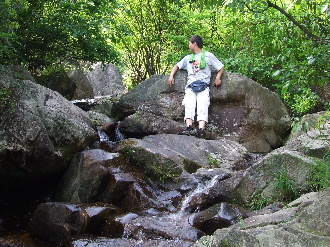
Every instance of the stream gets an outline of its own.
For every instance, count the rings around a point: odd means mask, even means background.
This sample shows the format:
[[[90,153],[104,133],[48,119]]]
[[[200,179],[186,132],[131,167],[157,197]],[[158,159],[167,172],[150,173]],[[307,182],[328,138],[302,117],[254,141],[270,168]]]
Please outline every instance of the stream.
[[[163,205],[164,210],[151,208],[137,212],[126,212],[114,219],[117,230],[108,225],[102,228],[101,232],[96,231],[91,234],[73,235],[71,239],[56,246],[69,247],[94,247],[117,246],[124,247],[141,246],[146,247],[150,246],[183,247],[190,246],[204,235],[213,233],[216,229],[230,226],[238,220],[244,212],[234,206],[227,203],[225,198],[219,192],[221,183],[231,176],[218,167],[211,169],[203,169],[194,174],[186,174],[185,182],[179,185],[167,184],[152,186],[152,191]],[[7,195],[0,200],[0,247],[52,247],[44,243],[36,240],[26,232],[26,227],[36,208],[40,203],[52,201],[52,188],[56,187],[59,177],[55,176],[44,180],[18,184],[3,194]],[[99,129],[100,146],[103,150],[108,151],[115,149],[119,142],[126,137],[116,128],[114,136],[110,136]],[[237,166],[237,170],[244,170],[258,160],[262,155],[250,154],[243,163]],[[88,213],[92,215],[97,213],[97,207],[89,209]],[[115,231],[114,237],[109,237],[108,231]]]

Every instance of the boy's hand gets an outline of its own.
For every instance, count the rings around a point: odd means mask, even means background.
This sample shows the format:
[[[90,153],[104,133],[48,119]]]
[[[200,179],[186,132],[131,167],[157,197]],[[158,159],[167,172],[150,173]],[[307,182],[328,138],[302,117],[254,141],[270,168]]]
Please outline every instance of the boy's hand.
[[[171,86],[174,84],[174,77],[172,77],[170,76],[168,80],[168,85]]]
[[[218,90],[222,82],[221,79],[215,79],[214,84],[213,86],[216,87],[217,91]]]

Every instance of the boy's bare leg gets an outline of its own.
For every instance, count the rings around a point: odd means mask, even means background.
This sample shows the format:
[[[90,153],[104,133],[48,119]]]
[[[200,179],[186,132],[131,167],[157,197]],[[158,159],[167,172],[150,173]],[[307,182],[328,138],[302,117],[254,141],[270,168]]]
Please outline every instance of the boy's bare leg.
[[[186,121],[186,125],[187,127],[192,126],[193,122],[192,119],[187,118]]]
[[[201,129],[205,129],[206,123],[207,122],[202,120],[200,121],[199,122],[199,128]]]

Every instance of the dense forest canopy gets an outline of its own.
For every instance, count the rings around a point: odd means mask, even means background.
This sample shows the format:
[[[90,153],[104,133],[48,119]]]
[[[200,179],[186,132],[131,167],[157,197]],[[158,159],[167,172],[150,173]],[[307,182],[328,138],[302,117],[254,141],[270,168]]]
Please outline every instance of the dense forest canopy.
[[[35,75],[51,72],[62,68],[63,64],[72,65],[97,62],[114,63],[122,70],[128,84],[133,87],[154,74],[167,74],[173,65],[189,52],[188,39],[194,34],[200,34],[205,40],[205,49],[212,51],[224,62],[228,71],[242,73],[263,85],[279,93],[294,115],[299,115],[312,111],[317,104],[326,109],[328,103],[318,96],[329,83],[330,55],[330,3],[326,0],[274,0],[270,1],[208,0],[193,1],[177,0],[56,0],[49,1],[34,0],[0,0],[0,64],[6,65],[17,64],[22,65]]]

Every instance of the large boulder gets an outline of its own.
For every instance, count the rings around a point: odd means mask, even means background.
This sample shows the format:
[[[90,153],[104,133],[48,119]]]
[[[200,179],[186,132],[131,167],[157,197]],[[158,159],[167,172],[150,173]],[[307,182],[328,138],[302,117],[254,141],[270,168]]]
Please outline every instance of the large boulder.
[[[199,139],[193,136],[184,136],[169,134],[150,135],[142,139],[138,139],[132,138],[124,140],[120,145],[121,151],[132,165],[142,168],[149,178],[156,181],[174,181],[179,178],[185,172],[192,173],[196,172],[198,168],[226,167],[243,160],[247,151],[243,146],[235,142],[226,139],[212,140]]]
[[[300,246],[312,247],[317,246],[330,246],[329,216],[330,191],[329,189],[318,194],[317,193],[307,194],[292,202],[286,207],[279,211],[262,214],[249,217],[227,228],[217,230],[213,235],[202,238],[193,245],[194,247],[211,246],[209,247],[224,246],[232,247],[236,246],[257,247],[289,246],[287,247]]]
[[[218,91],[211,85],[211,105],[209,111],[210,114],[207,129],[209,139],[216,139],[223,137],[240,143],[244,146],[251,152],[269,152],[281,146],[289,131],[291,121],[287,109],[276,94],[245,76],[244,75],[227,72],[223,76],[222,81],[223,83]],[[183,122],[184,108],[181,104],[184,96],[184,90],[187,75],[185,71],[180,71],[176,74],[174,87],[169,87],[167,83],[168,76],[156,75],[151,77],[139,85],[132,91],[122,96],[118,103],[115,104],[112,109],[113,116],[121,121],[120,126],[122,131],[128,136],[142,136],[159,133],[176,134],[181,133],[185,127]],[[213,72],[211,80],[213,82],[215,75]]]
[[[330,114],[330,112],[325,111],[321,111],[316,113],[304,115],[299,122],[296,123],[289,135],[286,141],[286,143],[288,143],[293,140],[302,135],[305,135],[310,136],[311,133],[315,132],[316,129],[321,130],[326,126],[322,127],[322,126],[325,122],[326,123],[329,118]],[[315,131],[308,133],[306,132],[313,130]]]
[[[88,71],[86,75],[90,82],[93,88],[94,94],[96,96],[105,96],[110,95],[114,97],[119,97],[124,93],[125,89],[120,72],[119,71],[114,64],[101,65],[103,64],[98,63],[91,66],[92,70]]]
[[[73,96],[72,100],[82,99],[89,98],[93,98],[97,96],[108,96],[117,98],[124,94],[126,88],[123,84],[120,72],[119,71],[114,64],[101,65],[101,63],[97,63],[90,66],[89,70],[85,71],[77,69],[73,70],[68,73],[69,77],[73,80],[77,88]]]
[[[93,88],[91,84],[86,75],[82,69],[73,69],[75,70],[70,70],[67,74],[71,81],[76,85],[76,89],[71,99],[71,100],[86,99],[93,99],[95,95],[94,94]]]
[[[233,200],[244,204],[249,204],[256,197],[284,199],[289,200],[312,189],[319,189],[328,184],[329,177],[328,175],[330,155],[330,143],[329,139],[330,131],[330,122],[325,112],[314,114],[306,115],[302,121],[291,135],[286,145],[271,152],[262,159],[257,162],[245,172],[243,177],[232,196]],[[301,128],[307,124],[308,128]],[[322,121],[319,120],[324,116]],[[314,126],[309,123],[314,123]]]
[[[48,75],[49,74],[42,75],[35,77],[36,80],[38,84],[42,85],[54,91],[58,92],[64,97],[70,101],[73,97],[75,93],[77,87],[73,80],[70,79],[64,69],[63,70],[57,71],[53,73]]]
[[[0,80],[0,85],[3,90],[7,89],[8,100],[4,108],[1,108],[0,157],[0,177],[12,178],[21,177],[25,178],[42,177],[62,171],[70,161],[73,155],[91,145],[94,141],[98,139],[97,133],[92,127],[92,123],[87,114],[87,113],[75,106],[58,93],[32,82],[29,77],[22,77],[22,73],[19,77],[10,76],[13,72],[5,67],[1,67]]]
[[[122,208],[126,211],[132,212],[136,211],[145,210],[151,208],[167,211],[174,207],[165,200],[160,198],[154,191],[153,184],[148,183],[147,179],[143,174],[143,172],[132,166],[127,163],[123,156],[117,153],[111,153],[98,149],[92,149],[81,152],[75,155],[69,167],[65,172],[57,189],[56,195],[56,200],[73,203],[86,203],[98,201],[107,202]]]
[[[93,198],[100,192],[100,187],[104,187],[103,183],[107,180],[111,173],[110,168],[115,165],[122,165],[124,162],[117,153],[109,153],[99,149],[92,149],[90,150],[86,150],[79,153],[74,156],[68,168],[63,175],[57,189],[57,200],[72,203],[82,203],[93,202]]]
[[[36,77],[37,83],[59,93],[67,99],[69,100],[92,99],[96,97],[104,96],[118,98],[126,91],[126,87],[123,84],[120,72],[119,71],[114,64],[102,65],[100,62],[92,65],[87,65],[73,69],[71,68],[63,68],[63,70],[55,72],[51,74],[47,74]]]
[[[181,215],[171,215],[173,216],[154,217],[146,216],[148,217],[141,216],[136,218],[129,221],[125,224],[126,237],[128,238],[145,240],[154,239],[172,239],[188,241],[195,241],[205,234],[201,231],[192,226],[189,221],[189,216]],[[158,219],[161,218],[161,220]]]
[[[60,246],[64,241],[68,240],[73,236],[78,234],[95,233],[96,228],[100,229],[105,221],[109,221],[116,216],[124,213],[121,209],[105,203],[81,204],[75,204],[52,202],[43,203],[38,206],[31,220],[28,225],[27,230],[32,236],[36,238],[51,244],[54,246]],[[113,225],[112,230],[108,235],[116,236],[121,235],[122,230]]]

